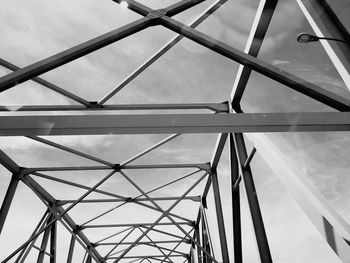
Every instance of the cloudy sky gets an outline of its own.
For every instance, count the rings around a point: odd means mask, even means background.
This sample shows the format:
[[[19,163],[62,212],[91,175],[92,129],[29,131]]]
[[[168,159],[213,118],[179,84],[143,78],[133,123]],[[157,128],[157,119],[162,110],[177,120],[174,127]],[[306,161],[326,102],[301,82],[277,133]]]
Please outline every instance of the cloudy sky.
[[[128,10],[123,10],[110,0],[64,0],[56,1],[34,0],[2,0],[0,4],[0,30],[1,36],[0,57],[20,67],[33,63],[140,18],[140,16]],[[184,39],[110,100],[106,104],[137,103],[223,102],[229,99],[238,64]],[[340,262],[293,199],[284,189],[278,178],[266,164],[258,151],[252,163],[252,167],[274,262]],[[131,72],[176,34],[164,28],[153,27],[40,76],[89,101],[98,101],[128,76]],[[267,134],[268,138],[278,146],[287,162],[305,176],[322,195],[345,220],[350,221],[350,179],[346,176],[350,167],[350,138],[348,132],[330,133],[309,133]],[[296,36],[301,32],[313,32],[294,0],[280,0],[258,58],[350,99],[349,91],[319,43],[303,45],[296,42]],[[253,73],[242,101],[243,110],[247,112],[280,112],[333,111],[327,107],[293,91],[257,73]],[[166,137],[166,135],[111,135],[107,136],[81,136],[45,137],[51,140],[114,163],[120,163]],[[256,0],[231,0],[197,28],[203,32],[243,51],[258,4]],[[45,209],[40,201],[25,185],[20,184],[0,239],[0,261],[27,239]],[[0,148],[20,165],[26,167],[91,165],[95,163],[26,138],[7,137],[0,139]],[[188,134],[182,135],[151,153],[134,162],[139,164],[156,163],[185,163],[210,161],[217,135]],[[29,105],[52,104],[70,105],[76,103],[33,82],[28,81],[0,94],[0,105]],[[126,171],[143,189],[147,191],[192,171],[184,169],[177,171]],[[231,256],[232,241],[228,149],[225,149],[218,171],[223,200],[224,215]],[[244,190],[242,193],[242,225],[244,258],[246,262],[258,262],[258,254]],[[138,222],[155,220],[159,214],[138,207],[128,206],[110,214],[104,222],[112,222],[116,216],[120,222],[129,222],[130,218],[137,218]],[[106,172],[52,173],[48,175],[92,186],[105,176]],[[59,199],[79,198],[84,191],[35,177],[54,196]],[[69,213],[80,224],[114,205],[96,206],[79,205]],[[100,187],[112,191],[117,187],[117,194],[137,196],[137,191],[118,174]],[[153,194],[154,196],[171,195],[181,195],[189,185],[199,178],[199,174]],[[213,2],[207,1],[175,17],[187,24]],[[220,259],[212,197],[210,192],[208,215],[216,254]],[[61,226],[59,238],[59,262],[65,262],[70,236]],[[191,201],[185,201],[174,212],[195,219],[199,206]],[[11,175],[1,166],[0,201],[3,198]],[[169,0],[143,0],[142,3],[154,8],[161,8],[177,1]],[[94,241],[108,234],[110,230],[85,231]],[[203,182],[190,194],[195,195],[202,194]],[[349,4],[338,7],[345,22],[344,10],[349,10]],[[0,76],[11,72],[0,67]],[[166,209],[172,204],[165,202],[161,206]],[[79,249],[77,259],[84,253]],[[248,142],[248,150],[253,145]]]

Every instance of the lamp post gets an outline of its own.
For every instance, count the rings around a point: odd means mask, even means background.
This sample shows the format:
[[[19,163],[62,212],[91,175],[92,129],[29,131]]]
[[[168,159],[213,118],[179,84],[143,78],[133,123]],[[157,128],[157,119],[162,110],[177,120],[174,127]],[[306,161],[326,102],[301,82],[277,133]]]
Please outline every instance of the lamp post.
[[[297,41],[301,43],[316,42],[314,41],[324,40],[328,40],[337,41],[345,43],[350,44],[350,43],[346,41],[341,39],[325,37],[321,37],[313,35],[306,33],[300,33],[297,38]]]

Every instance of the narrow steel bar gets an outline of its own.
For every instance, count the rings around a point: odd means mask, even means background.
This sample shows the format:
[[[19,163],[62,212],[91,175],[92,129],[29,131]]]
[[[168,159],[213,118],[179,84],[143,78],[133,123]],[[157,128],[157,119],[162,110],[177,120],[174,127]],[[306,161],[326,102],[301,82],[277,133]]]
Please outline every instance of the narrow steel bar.
[[[250,166],[250,163],[254,156],[256,152],[256,148],[254,146],[253,148],[245,162],[244,161],[243,167],[246,168],[249,164]]]
[[[120,202],[125,202],[125,200],[117,199],[113,198],[115,199],[86,199],[79,202],[82,203],[106,203],[113,202],[111,203]],[[176,200],[180,197],[153,197],[153,200],[158,201],[167,201]],[[201,201],[200,196],[190,196],[186,197],[182,200],[190,200],[194,202],[199,202]],[[64,205],[68,203],[72,203],[76,200],[58,200],[57,204],[60,205]],[[145,198],[137,198],[137,201],[149,201]]]
[[[333,10],[331,1],[319,0],[295,0],[317,36],[324,37],[330,37],[343,40],[350,42],[350,36],[348,31],[339,19]],[[350,48],[349,44],[343,43],[336,41],[321,41],[322,45],[329,57],[348,89],[350,90]]]
[[[200,232],[199,225],[199,221],[198,219],[198,224],[196,224],[193,238],[200,244],[201,244]],[[203,263],[202,260],[200,248],[199,250],[198,248],[196,249],[197,253],[197,259],[198,263]],[[199,210],[199,215],[200,213],[200,208]]]
[[[67,263],[72,263],[73,253],[74,253],[75,241],[76,240],[72,234],[69,248],[67,259]]]
[[[95,243],[97,247],[98,246],[107,246],[114,245],[118,243],[121,245],[130,245],[134,242],[106,242],[102,243]],[[182,242],[182,240],[155,240],[154,243],[165,244],[171,244],[175,243]],[[151,242],[146,241],[141,242],[143,241],[137,243],[140,245],[145,245],[151,243]],[[186,239],[183,241],[186,243],[190,243],[190,241]]]
[[[50,235],[51,230],[51,226],[45,230],[43,236],[40,248],[39,247],[39,252],[37,260],[37,263],[43,263],[46,250],[48,242]],[[49,217],[49,218],[48,222],[52,221],[53,218],[52,213]]]
[[[141,18],[131,23],[83,43],[35,63],[0,78],[0,91],[4,91],[18,84],[63,65],[83,56],[106,46],[144,29],[150,26],[150,18]]]
[[[167,28],[188,38],[199,44],[204,46],[222,55],[243,65],[248,66],[253,70],[258,72],[295,90],[340,111],[350,111],[350,101],[347,99],[337,95],[323,88],[306,81],[301,78],[255,58],[245,53],[207,35],[189,27],[173,19],[166,16],[160,17],[160,23]]]
[[[152,243],[148,243],[147,246],[149,246],[157,248],[162,250],[169,251],[172,255],[172,253],[176,253],[180,255],[187,255],[184,253],[176,250],[177,247],[173,249],[171,249],[157,245],[155,245]],[[168,256],[164,253],[165,258]],[[177,245],[179,245],[178,243]],[[147,238],[147,235],[146,236]],[[180,243],[181,245],[181,242]]]
[[[221,133],[218,137],[216,142],[215,149],[213,155],[211,159],[211,167],[214,169],[216,169],[223,151],[228,135],[227,133]]]
[[[163,145],[179,136],[181,134],[173,134],[160,141],[152,146],[148,148],[136,155],[121,163],[121,164],[119,165],[124,166],[136,160],[145,155],[153,150],[158,148]]]
[[[215,252],[210,232],[210,229],[208,221],[206,214],[205,209],[202,209],[203,216],[204,220],[204,225],[205,223],[208,238],[209,244],[209,248],[211,248],[211,252],[214,258],[215,256]]]
[[[46,144],[59,149],[76,155],[93,161],[112,167],[116,166],[115,165],[111,163],[101,159],[87,154],[70,148],[51,141],[40,137],[31,136],[27,136],[27,138]]]
[[[279,0],[260,0],[260,1],[253,23],[244,52],[254,57],[257,57],[269,26],[277,4]],[[236,111],[240,112],[240,102],[242,98],[245,89],[251,73],[251,70],[248,66],[240,65],[237,73],[235,79],[231,96],[232,106]]]
[[[131,226],[136,227],[148,227],[152,225],[152,223],[136,223],[134,224],[130,223],[127,223],[123,224],[104,224],[90,225],[86,225],[82,226],[82,229],[91,228],[103,228],[120,227],[127,227]],[[171,226],[175,224],[171,223],[168,223],[164,222],[162,223],[158,223],[157,226]],[[188,222],[177,222],[177,224],[182,225],[187,225],[192,226],[194,225]]]
[[[126,170],[139,169],[137,170],[146,169],[167,169],[190,168],[198,168],[201,170],[209,170],[211,166],[207,163],[184,163],[180,164],[151,164],[129,165],[121,166],[118,168]],[[41,167],[23,168],[23,173],[28,174],[41,171],[72,171],[81,170],[85,171],[88,170],[92,171],[95,170],[111,170],[117,168],[118,164],[113,167],[109,166],[79,166],[67,167],[63,166],[57,167]]]
[[[249,113],[227,114],[156,114],[150,115],[146,114],[140,115],[70,115],[16,116],[0,116],[0,136],[22,136],[45,135],[83,135],[106,134],[152,134],[175,133],[215,133],[219,132],[223,133],[232,132],[274,132],[331,131],[350,131],[350,112],[299,112],[297,113]],[[55,126],[43,127],[43,123],[55,123]],[[104,160],[104,164],[109,163]]]
[[[178,35],[173,38],[158,51],[153,55],[149,58],[142,64],[116,87],[111,91],[103,98],[98,102],[98,105],[102,105],[105,103],[118,92],[134,79],[163,55],[172,47],[184,37],[182,35]],[[224,3],[228,0],[219,0],[207,9],[194,20],[190,25],[190,27],[196,27],[220,7]]]
[[[19,179],[21,175],[17,173],[13,173],[8,187],[3,201],[1,206],[0,213],[0,235],[2,231],[4,225],[10,208],[16,191],[19,181]]]
[[[239,165],[235,147],[234,142],[233,134],[230,134],[229,138],[230,152],[230,162],[231,184],[231,189],[232,207],[233,229],[233,240],[234,262],[237,263],[243,263],[242,254],[242,245],[241,226],[240,197],[240,193],[239,186],[235,184],[239,177]]]
[[[120,231],[118,231],[118,232],[103,238],[95,242],[94,241],[95,246],[97,246],[101,244],[101,245],[104,243],[100,243],[106,240],[116,236],[129,230],[133,228],[131,227],[124,229]]]
[[[123,260],[124,259],[140,258],[138,259],[146,258],[162,258],[165,256],[161,255],[144,255],[140,256],[123,256]],[[185,257],[182,255],[171,255],[168,257]],[[109,257],[106,259],[118,259],[121,257]]]
[[[260,258],[262,263],[272,263],[272,259],[267,238],[264,225],[256,190],[255,187],[250,167],[249,165],[244,168],[243,166],[245,161],[247,157],[246,149],[243,136],[241,133],[235,133],[234,136],[236,149],[243,176],[243,179],[246,191],[248,202],[250,209],[252,219],[256,237]]]
[[[220,245],[223,263],[229,263],[228,245],[227,244],[226,232],[224,222],[224,218],[223,214],[221,198],[220,193],[219,186],[216,169],[213,169],[211,174],[212,180],[213,189],[215,205],[217,221],[219,231],[220,241]]]
[[[186,103],[182,104],[128,104],[106,105],[101,105],[95,106],[95,104],[92,104],[88,107],[80,105],[0,105],[0,111],[60,111],[80,111],[84,112],[95,111],[128,111],[133,110],[137,111],[148,110],[209,110],[218,113],[228,112],[228,107],[227,103]]]
[[[125,170],[134,169],[160,169],[179,168],[198,168],[202,170],[206,170],[210,169],[210,165],[207,163],[186,163],[188,164],[182,163],[184,164],[149,164],[141,165],[143,164],[137,165],[130,165],[122,166],[119,168]]]
[[[85,108],[90,106],[90,102],[89,102],[78,96],[66,90],[65,90],[50,82],[38,77],[36,77],[31,80],[45,87],[62,95],[85,106],[80,108]],[[20,69],[19,67],[5,60],[0,58],[0,65],[4,67],[13,71],[16,71]],[[21,110],[22,106],[17,106],[16,111]],[[33,106],[34,108],[37,106]]]
[[[152,231],[160,233],[166,235],[180,239],[182,239],[182,237],[171,233],[167,232],[157,229],[155,227],[151,229]],[[190,240],[189,239],[185,240],[188,242],[186,243],[190,243]],[[145,228],[146,228],[146,229],[150,227],[140,226]]]
[[[50,252],[51,256],[50,259],[50,263],[56,263],[57,259],[57,222],[56,222],[51,225],[50,239]]]

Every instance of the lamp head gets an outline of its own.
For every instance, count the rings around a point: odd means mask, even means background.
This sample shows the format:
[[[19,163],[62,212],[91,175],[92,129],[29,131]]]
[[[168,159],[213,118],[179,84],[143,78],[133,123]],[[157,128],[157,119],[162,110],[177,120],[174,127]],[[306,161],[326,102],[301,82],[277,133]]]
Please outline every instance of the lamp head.
[[[305,43],[318,41],[319,39],[319,37],[312,35],[311,35],[307,33],[300,33],[297,38],[297,41],[301,43]]]

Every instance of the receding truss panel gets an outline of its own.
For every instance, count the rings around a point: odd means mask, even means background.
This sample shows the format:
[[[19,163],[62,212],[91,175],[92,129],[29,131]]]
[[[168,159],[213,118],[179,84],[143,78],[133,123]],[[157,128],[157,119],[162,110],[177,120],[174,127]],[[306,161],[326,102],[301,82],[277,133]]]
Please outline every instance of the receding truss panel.
[[[126,8],[125,12],[134,12],[138,18],[120,27],[25,66],[20,66],[0,55],[0,67],[6,72],[0,79],[0,96],[25,85],[37,85],[65,99],[71,103],[24,104],[4,103],[0,106],[0,144],[4,145],[0,152],[0,159],[4,192],[0,213],[0,259],[4,262],[68,262],[116,262],[135,263],[149,262],[234,263],[251,262],[244,258],[244,225],[249,224],[242,217],[245,203],[250,213],[259,258],[262,263],[273,262],[274,250],[270,249],[268,229],[265,224],[253,176],[252,163],[257,153],[264,159],[340,260],[350,262],[350,226],[302,174],[302,169],[294,169],[283,157],[282,149],[278,149],[265,133],[279,133],[288,134],[338,132],[349,135],[350,127],[350,98],[315,81],[309,81],[295,70],[289,70],[278,65],[290,63],[276,59],[270,62],[259,56],[280,5],[292,2],[318,35],[333,34],[344,41],[324,43],[324,48],[345,86],[349,88],[349,33],[330,1],[274,0],[246,1],[254,8],[254,15],[244,50],[207,32],[203,25],[213,23],[213,15],[217,14],[235,1],[217,0],[148,1],[112,0],[112,9]],[[169,54],[184,41],[192,41],[198,53],[203,48],[212,55],[237,67],[237,73],[227,94],[219,94],[227,100],[215,100],[167,102],[149,98],[143,103],[118,102],[119,95],[131,88],[140,88],[133,81],[144,75]],[[56,84],[51,74],[60,67],[89,56],[94,52],[149,31],[156,27],[171,33],[173,37],[103,96],[90,101],[77,94],[73,89]],[[287,112],[282,110],[269,112],[247,111],[244,105],[244,97],[255,72],[275,85],[283,85],[283,89],[314,103],[326,110]],[[200,81],[188,81],[198,94]],[[29,214],[36,217],[20,218],[26,209],[31,206]],[[198,74],[199,70],[187,66],[186,70]],[[181,22],[186,18],[191,14],[191,23]],[[152,4],[163,6],[166,2],[167,7],[151,8]],[[22,222],[29,222],[24,234]],[[224,203],[230,203],[230,216]],[[224,22],[214,29],[223,30]],[[167,86],[156,92],[166,93]],[[125,21],[124,13],[120,13],[120,20]],[[223,190],[223,185],[229,186],[230,191]],[[179,81],[169,76],[169,82]],[[244,134],[251,142],[246,144]],[[344,148],[348,140],[344,139]]]

